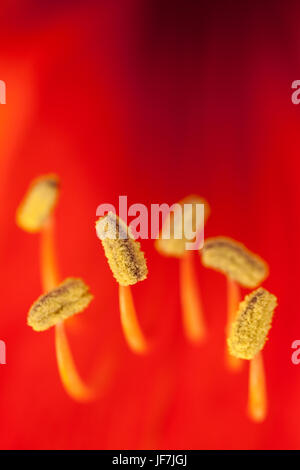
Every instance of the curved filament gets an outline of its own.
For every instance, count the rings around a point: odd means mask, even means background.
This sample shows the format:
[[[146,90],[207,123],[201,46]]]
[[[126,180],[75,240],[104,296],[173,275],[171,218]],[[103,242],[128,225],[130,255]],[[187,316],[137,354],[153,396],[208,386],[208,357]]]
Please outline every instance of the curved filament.
[[[123,286],[119,285],[119,304],[120,308],[121,322],[125,338],[129,346],[135,353],[142,354],[146,353],[148,349],[148,346],[145,338],[139,324],[134,304],[130,286]]]
[[[78,401],[88,401],[94,398],[94,391],[84,384],[77,371],[72,355],[66,334],[63,321],[55,325],[55,345],[58,368],[63,385],[68,394],[74,399]]]

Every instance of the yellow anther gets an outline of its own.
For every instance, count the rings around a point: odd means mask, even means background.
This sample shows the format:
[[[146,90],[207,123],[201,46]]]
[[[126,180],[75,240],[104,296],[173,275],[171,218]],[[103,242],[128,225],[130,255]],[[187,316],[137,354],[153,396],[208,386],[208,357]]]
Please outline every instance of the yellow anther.
[[[266,341],[268,333],[271,327],[272,317],[277,304],[277,298],[265,289],[261,287],[244,297],[246,298],[240,304],[236,320],[233,322],[230,335],[227,341],[230,354],[236,357],[251,360],[258,352],[262,350]]]
[[[156,249],[163,255],[173,257],[182,257],[186,252],[186,244],[193,241],[185,236],[189,228],[195,233],[202,229],[210,213],[210,208],[208,203],[205,199],[195,195],[191,195],[186,197],[177,203],[178,207],[173,210],[169,213],[164,221],[160,236],[155,242]],[[197,217],[196,205],[203,204],[204,206],[204,221],[201,217]],[[181,216],[178,216],[178,209],[181,208]],[[177,234],[181,234],[181,238],[177,238]]]
[[[146,279],[148,272],[144,254],[140,248],[140,243],[134,240],[129,229],[121,219],[110,211],[107,215],[99,219],[96,224],[96,231],[97,235],[101,241],[110,267],[115,278],[121,286],[126,286],[133,285],[140,281]]]
[[[37,331],[42,331],[47,329],[67,318],[84,310],[89,304],[93,298],[93,296],[89,291],[88,287],[81,279],[69,278],[55,288],[40,297],[32,306],[28,314],[27,324]]]
[[[29,232],[37,232],[41,230],[52,212],[56,204],[59,192],[59,181],[57,176],[53,174],[45,175],[38,178],[32,182],[23,200],[18,208],[16,216],[16,221],[19,227]]]
[[[268,275],[268,266],[259,256],[251,252],[242,244],[232,239],[224,237],[207,238],[201,251],[202,262],[204,266],[214,269],[221,272],[237,282],[241,285],[248,288],[253,288],[259,285]]]

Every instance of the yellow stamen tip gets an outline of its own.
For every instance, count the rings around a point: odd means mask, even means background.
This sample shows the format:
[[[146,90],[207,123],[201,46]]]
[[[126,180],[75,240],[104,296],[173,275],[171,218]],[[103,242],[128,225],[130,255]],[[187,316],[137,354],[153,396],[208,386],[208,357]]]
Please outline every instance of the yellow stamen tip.
[[[277,304],[277,298],[265,289],[261,287],[244,297],[246,298],[240,304],[236,320],[232,325],[230,336],[227,341],[230,354],[236,357],[251,360],[258,352],[262,350],[266,341],[268,333],[271,327],[272,318]]]
[[[248,288],[255,288],[268,276],[268,266],[259,256],[251,252],[242,244],[232,239],[224,237],[207,238],[201,251],[202,262],[204,266],[220,271],[231,279],[236,281],[241,285]]]
[[[190,222],[196,232],[201,231],[203,221],[205,223],[210,214],[210,207],[207,201],[202,197],[195,195],[189,195],[178,202],[177,204],[183,208],[185,205],[190,204],[189,210],[184,213],[183,214],[182,218],[175,218],[176,209],[168,214],[165,219],[163,225],[159,238],[155,242],[155,247],[159,253],[165,256],[181,258],[186,254],[186,243],[192,242],[184,236],[185,232],[184,228],[187,227]],[[201,220],[197,221],[196,210],[196,204],[204,204],[204,221]],[[175,233],[182,233],[182,238],[175,238]],[[201,225],[197,226],[197,222]],[[190,220],[186,220],[187,217]]]
[[[37,331],[43,331],[49,328],[75,314],[82,312],[89,304],[93,298],[93,296],[89,291],[88,286],[80,279],[68,278],[58,286],[40,297],[32,306],[28,314],[27,324]]]
[[[128,227],[118,216],[110,211],[107,215],[99,219],[96,224],[96,231],[97,235],[101,241],[110,267],[113,274],[118,283],[122,286],[133,285],[147,278],[148,271],[144,254],[140,248],[140,243],[134,240]]]
[[[17,210],[16,217],[17,226],[28,232],[37,232],[41,230],[55,207],[58,198],[59,190],[59,178],[54,174],[48,174],[50,175],[45,175],[38,178],[32,182],[25,196]]]

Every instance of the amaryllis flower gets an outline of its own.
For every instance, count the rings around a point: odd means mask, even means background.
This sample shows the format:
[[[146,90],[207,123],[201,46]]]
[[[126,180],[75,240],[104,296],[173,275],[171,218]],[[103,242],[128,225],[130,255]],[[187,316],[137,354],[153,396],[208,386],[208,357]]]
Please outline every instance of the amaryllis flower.
[[[0,104],[0,210],[1,296],[0,339],[6,343],[7,365],[0,365],[0,447],[7,449],[169,448],[224,449],[299,448],[300,369],[291,362],[292,342],[300,337],[300,317],[297,303],[300,229],[299,220],[299,144],[300,108],[291,102],[291,83],[299,77],[299,4],[295,2],[160,2],[156,0],[49,2],[19,0],[2,2],[0,76],[7,86],[7,105]],[[142,241],[149,272],[147,280],[131,287],[141,328],[152,347],[149,355],[135,355],[127,346],[120,325],[117,288],[94,230],[97,206],[102,203],[118,204],[118,195],[127,195],[129,204],[173,203],[191,194],[199,194],[208,200],[212,211],[205,227],[205,237],[225,236],[238,240],[265,259],[271,271],[263,285],[279,299],[264,354],[269,413],[263,423],[253,423],[246,414],[248,367],[234,374],[225,365],[226,281],[223,275],[203,267],[198,252],[194,252],[197,279],[202,297],[207,333],[206,342],[197,346],[187,341],[183,332],[180,307],[178,259],[160,257],[151,239]],[[52,331],[37,333],[25,324],[29,307],[42,294],[38,249],[38,234],[26,234],[15,225],[15,212],[32,178],[52,172],[60,176],[61,194],[56,213],[55,239],[61,278],[83,278],[96,298],[85,312],[64,322],[77,367],[83,380],[97,382],[100,396],[92,403],[77,403],[66,394],[57,372]]]

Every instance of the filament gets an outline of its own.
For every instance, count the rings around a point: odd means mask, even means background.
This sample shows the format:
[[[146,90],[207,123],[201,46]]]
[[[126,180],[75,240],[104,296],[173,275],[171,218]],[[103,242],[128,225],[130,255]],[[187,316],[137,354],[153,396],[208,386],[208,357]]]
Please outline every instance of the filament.
[[[258,422],[262,422],[266,418],[267,410],[267,398],[266,383],[264,367],[262,353],[260,352],[250,361],[249,376],[249,385],[248,408],[248,413],[250,418],[254,421]]]
[[[189,252],[187,251],[181,259],[180,257],[180,290],[184,330],[187,338],[192,342],[196,343],[204,340],[206,336],[206,329],[203,312],[201,296],[199,288],[197,284],[196,275],[193,257],[193,251]]]
[[[56,287],[59,283],[59,279],[58,270],[55,253],[54,236],[54,222],[52,217],[50,217],[44,226],[41,232],[41,245],[40,264],[42,285],[45,292],[47,292]]]
[[[68,342],[63,323],[63,321],[55,325],[55,343],[57,363],[62,383],[67,393],[73,398],[78,401],[87,401],[94,397],[94,392],[84,384],[79,375],[76,368]],[[58,268],[55,255],[54,234],[54,222],[51,216],[44,226],[41,233],[41,273],[43,289],[47,292],[57,286],[59,282]]]
[[[76,368],[65,331],[64,322],[60,322],[55,325],[55,345],[58,368],[63,385],[68,394],[74,399],[78,401],[88,401],[94,398],[94,391],[84,384],[79,375]]]
[[[134,304],[130,286],[123,286],[119,285],[119,304],[120,308],[121,322],[125,338],[130,348],[136,353],[143,354],[147,352],[148,346],[145,338],[139,324]]]
[[[241,298],[240,289],[239,285],[235,281],[228,277],[227,278],[227,315],[226,336],[229,337],[232,324],[236,317],[238,311],[239,305]],[[236,371],[240,370],[243,366],[243,362],[238,358],[229,354],[227,346],[225,349],[225,362],[230,370]]]

